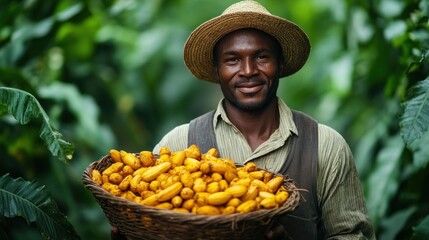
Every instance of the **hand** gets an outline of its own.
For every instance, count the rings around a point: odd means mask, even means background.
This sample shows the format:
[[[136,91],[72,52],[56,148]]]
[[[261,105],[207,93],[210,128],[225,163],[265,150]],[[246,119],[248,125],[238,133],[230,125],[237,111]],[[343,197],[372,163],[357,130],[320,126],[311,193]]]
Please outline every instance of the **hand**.
[[[289,239],[288,235],[284,228],[282,224],[275,223],[271,229],[266,233],[266,239],[272,240]]]
[[[116,226],[112,226],[111,233],[111,240],[126,240],[126,237],[120,233],[118,228]]]

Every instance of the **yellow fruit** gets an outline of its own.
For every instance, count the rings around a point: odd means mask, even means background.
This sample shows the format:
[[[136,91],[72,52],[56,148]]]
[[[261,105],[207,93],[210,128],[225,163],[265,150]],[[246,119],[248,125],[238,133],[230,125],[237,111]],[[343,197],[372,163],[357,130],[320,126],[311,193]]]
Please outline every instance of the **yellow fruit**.
[[[194,144],[194,145],[189,146],[186,150],[185,148],[186,157],[189,158],[199,159],[201,156],[201,154],[200,150],[197,145]]]
[[[227,215],[227,214],[231,214],[235,213],[236,208],[233,206],[228,206],[222,209],[222,214]]]
[[[171,200],[171,204],[175,207],[173,208],[177,208],[181,207],[182,203],[183,203],[183,199],[178,195],[176,196],[174,196]]]
[[[140,176],[142,175],[137,175],[133,177],[132,178],[130,181],[130,190],[134,192],[137,192],[137,186],[140,182],[142,177]]]
[[[264,198],[266,199],[262,199],[260,203],[261,206],[266,209],[269,209],[277,207],[277,203],[275,199],[276,198]]]
[[[155,205],[156,208],[169,210],[173,209],[173,205],[171,203],[167,202],[165,202]]]
[[[174,152],[170,157],[170,162],[171,162],[173,166],[182,166],[186,157],[186,155],[185,151],[176,151],[178,152]]]
[[[183,187],[183,185],[181,182],[177,182],[162,190],[157,194],[158,196],[157,201],[160,202],[168,201],[169,200],[180,193]]]
[[[203,174],[207,174],[206,175],[210,173],[210,163],[208,162],[204,162],[202,163],[201,164],[199,169]]]
[[[109,155],[114,162],[121,162],[122,160],[121,161],[121,156],[119,151],[115,149],[111,149],[110,151],[109,149]]]
[[[219,183],[220,191],[223,191],[229,187],[228,182],[224,179],[220,180]]]
[[[218,150],[216,148],[212,148],[208,150],[205,154],[210,155],[214,157],[218,157]]]
[[[182,207],[188,210],[189,211],[190,211],[194,208],[195,204],[195,200],[193,199],[188,199],[184,201],[182,205]]]
[[[223,178],[223,176],[219,173],[213,173],[211,176],[213,182],[218,182],[222,180]]]
[[[109,176],[108,175],[104,175],[104,173],[101,177],[102,181],[102,184],[107,183],[109,183]]]
[[[141,167],[141,163],[139,159],[133,154],[131,153],[127,153],[122,159],[123,162],[127,165],[128,165],[135,170],[139,169]]]
[[[154,156],[152,152],[148,151],[141,151],[139,155],[139,159],[143,167],[149,167],[154,165],[155,163]]]
[[[231,193],[232,197],[237,198],[239,198],[246,194],[246,193],[248,190],[249,189],[245,186],[241,185],[234,185],[229,187],[224,190],[226,192]]]
[[[192,188],[196,193],[199,192],[205,192],[207,188],[207,183],[202,180],[201,178],[197,178],[194,182],[193,188]]]
[[[242,185],[246,187],[249,187],[250,185],[251,179],[249,178],[245,178],[241,179],[236,179],[231,182],[230,185]]]
[[[207,215],[219,215],[221,214],[220,210],[216,207],[208,205],[204,205],[206,206],[202,206],[197,208],[197,212],[198,214]]]
[[[186,170],[187,170],[191,173],[196,172],[200,169],[201,163],[201,162],[196,159],[187,157],[184,161],[184,165],[186,166]]]
[[[194,180],[198,178],[201,178],[202,176],[202,172],[200,171],[195,171],[197,172],[192,172],[191,174],[191,178]]]
[[[216,206],[225,204],[233,197],[231,193],[227,192],[218,192],[210,194],[207,198],[207,202],[209,205],[213,205]]]
[[[257,201],[253,200],[250,200],[246,201],[241,204],[236,208],[236,212],[241,213],[248,213],[257,210],[258,206],[258,205]]]
[[[162,156],[162,155],[166,155],[170,156],[171,154],[171,152],[169,148],[167,147],[161,147],[159,151],[159,155]]]
[[[158,200],[157,202],[158,197],[157,194],[153,194],[155,195],[152,195],[146,198],[141,201],[141,204],[148,206],[154,206],[159,204]]]
[[[283,183],[284,178],[280,176],[278,176],[273,178],[266,183],[267,190],[272,193],[275,193]]]
[[[132,191],[125,191],[127,192],[122,192],[124,193],[120,196],[122,197],[132,201],[135,201],[133,200],[137,197],[136,196]]]
[[[180,176],[180,180],[184,186],[185,187],[192,188],[194,183],[193,178],[192,180],[191,174],[187,171],[183,173]]]
[[[231,182],[238,177],[236,173],[233,171],[227,171],[226,173],[225,171],[224,178],[229,184]]]
[[[285,203],[289,195],[287,191],[279,191],[276,195],[275,199],[277,203],[281,206],[282,205]]]
[[[185,199],[192,199],[194,196],[194,191],[190,188],[188,187],[184,187],[180,193],[180,195],[183,199],[187,200]]]
[[[117,172],[121,171],[124,165],[124,163],[122,162],[116,162],[112,164],[108,167],[101,173],[104,175],[109,175],[115,172]]]
[[[275,199],[275,195],[272,193],[265,191],[259,191],[259,197],[261,197],[263,199],[272,198],[270,199]]]
[[[247,191],[241,198],[242,201],[245,202],[249,200],[253,200],[258,196],[259,192],[258,188],[256,186],[252,185],[250,186],[249,186]]]
[[[149,185],[149,189],[152,191],[156,191],[156,190],[160,189],[161,184],[160,183],[158,180],[154,180],[152,181],[151,181]]]
[[[210,161],[210,172],[215,173],[225,174],[227,171],[231,171],[233,172],[235,171],[232,167],[227,164],[223,162],[218,161],[214,162]]]
[[[144,192],[143,190],[140,194],[140,196],[143,198],[141,199],[145,199],[156,194],[155,193],[154,191],[146,190]]]
[[[149,183],[142,181],[141,181],[137,184],[136,188],[136,192],[140,193],[149,189]]]
[[[140,175],[147,171],[149,168],[150,167],[142,167],[138,169],[133,172],[133,176]]]
[[[273,173],[265,171],[264,174],[263,180],[261,180],[265,183],[267,183],[270,179],[271,181],[271,179],[274,175]]]
[[[268,191],[265,183],[261,180],[257,179],[253,179],[250,184],[253,185],[257,186],[257,187],[259,191]]]
[[[238,198],[234,198],[230,199],[227,203],[226,206],[230,206],[237,207],[243,202]]]
[[[208,184],[207,187],[206,191],[209,193],[215,193],[220,191],[220,186],[218,182],[212,182]]]
[[[238,172],[237,170],[237,174],[238,178],[243,179],[249,178],[249,174],[248,172],[243,170],[239,170]]]
[[[199,204],[200,205],[206,205],[208,204],[207,199],[210,195],[210,193],[204,192],[196,192],[194,196],[195,202]]]
[[[110,182],[114,184],[120,184],[124,178],[123,177],[120,173],[113,173],[109,175],[109,182]]]
[[[172,210],[179,213],[189,213],[191,212],[187,209],[183,208],[173,208]]]
[[[244,165],[244,170],[248,172],[250,172],[257,171],[258,169],[257,165],[253,162],[249,162]]]
[[[131,179],[132,179],[132,175],[129,175],[127,176],[123,179],[119,185],[119,189],[121,189],[123,191],[127,190],[129,188]]]
[[[122,170],[122,173],[124,177],[130,175],[132,175],[134,173],[134,169],[130,168],[132,167],[128,165],[125,165]]]
[[[95,182],[100,185],[102,185],[103,181],[102,180],[101,174],[98,170],[94,169],[93,171],[92,169],[91,175],[91,179]]]
[[[147,182],[149,182],[155,179],[161,174],[168,171],[171,167],[171,163],[169,162],[163,162],[165,163],[161,163],[158,165],[151,167],[141,175],[143,180]]]
[[[264,175],[265,171],[264,170],[261,170],[257,171],[249,172],[249,174],[248,174],[250,178],[254,179],[263,180]]]

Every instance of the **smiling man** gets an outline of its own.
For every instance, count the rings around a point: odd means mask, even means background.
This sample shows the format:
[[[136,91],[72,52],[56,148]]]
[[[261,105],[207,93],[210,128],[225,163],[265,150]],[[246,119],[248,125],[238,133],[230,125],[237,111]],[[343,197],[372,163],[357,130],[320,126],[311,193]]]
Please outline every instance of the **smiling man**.
[[[160,148],[165,146],[174,151],[182,150],[193,144],[197,144],[203,153],[213,147],[217,148],[220,156],[230,158],[240,165],[252,161],[270,171],[289,175],[299,188],[308,190],[302,192],[302,201],[297,209],[281,217],[266,235],[268,239],[374,239],[374,233],[368,215],[358,175],[349,146],[341,135],[333,129],[317,122],[306,114],[290,109],[283,100],[276,95],[280,79],[293,74],[302,68],[310,53],[309,39],[302,29],[290,21],[271,14],[256,1],[243,1],[232,5],[219,16],[205,22],[193,31],[185,44],[184,57],[186,65],[194,76],[199,79],[219,84],[224,96],[220,101],[216,109],[175,128],[165,135],[153,150],[157,154]]]

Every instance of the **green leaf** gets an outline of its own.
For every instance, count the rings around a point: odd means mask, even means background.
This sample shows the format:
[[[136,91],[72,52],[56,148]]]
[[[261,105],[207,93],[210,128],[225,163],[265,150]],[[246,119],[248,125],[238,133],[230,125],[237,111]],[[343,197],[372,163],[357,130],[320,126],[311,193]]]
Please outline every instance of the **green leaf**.
[[[424,80],[419,82],[411,88],[407,97],[407,101],[403,102],[403,112],[401,115],[400,119],[401,135],[409,149],[414,142],[422,137],[429,128],[429,77]]]
[[[411,239],[414,240],[418,240],[429,239],[429,216],[428,214],[420,223],[420,224],[412,228],[413,230],[413,235]]]
[[[386,140],[385,146],[379,153],[377,156],[376,163],[374,170],[369,177],[366,187],[368,192],[367,198],[368,200],[367,204],[370,217],[377,226],[378,219],[382,219],[385,215],[391,199],[394,195],[399,187],[400,177],[399,175],[400,171],[401,156],[404,148],[404,144],[399,134]]]
[[[30,182],[20,178],[14,179],[7,174],[5,174],[0,179],[0,214],[9,218],[18,217],[22,217],[26,220],[28,224],[34,222],[43,236],[47,239],[80,239],[73,227],[59,210],[56,204],[52,199],[49,192],[44,189],[44,186],[40,186],[35,182]]]
[[[23,125],[34,119],[41,119],[43,123],[42,124],[40,136],[44,141],[52,155],[58,157],[61,161],[66,162],[71,159],[74,151],[74,145],[65,141],[60,133],[54,130],[49,121],[49,118],[40,104],[35,97],[27,92],[17,89],[4,87],[0,87],[0,109],[7,108],[7,113],[12,114],[19,123]]]
[[[416,206],[412,206],[397,212],[391,216],[387,218],[383,219],[381,225],[383,229],[383,232],[379,238],[382,239],[396,239],[396,235],[406,226],[406,224],[411,216],[411,215],[417,211],[417,207]]]

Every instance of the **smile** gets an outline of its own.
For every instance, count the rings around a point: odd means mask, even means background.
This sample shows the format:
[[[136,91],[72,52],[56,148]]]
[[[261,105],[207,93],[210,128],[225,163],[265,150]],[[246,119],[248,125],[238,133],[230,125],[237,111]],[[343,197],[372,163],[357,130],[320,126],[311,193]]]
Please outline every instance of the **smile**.
[[[259,84],[239,84],[241,85],[237,86],[237,90],[245,94],[249,94],[258,92],[259,91],[263,88],[263,85]]]

